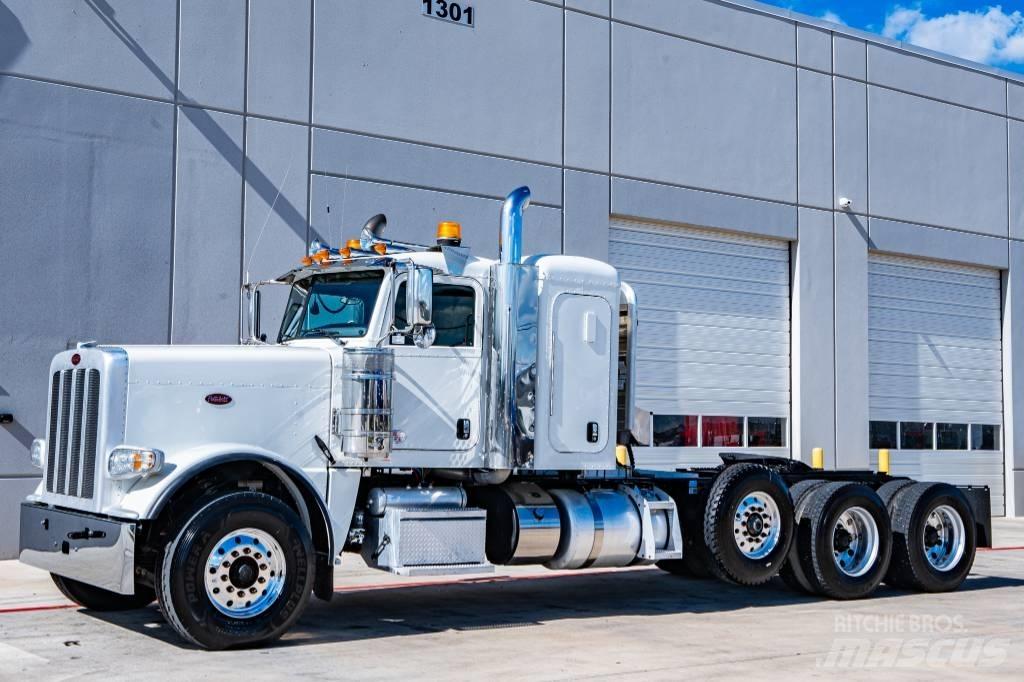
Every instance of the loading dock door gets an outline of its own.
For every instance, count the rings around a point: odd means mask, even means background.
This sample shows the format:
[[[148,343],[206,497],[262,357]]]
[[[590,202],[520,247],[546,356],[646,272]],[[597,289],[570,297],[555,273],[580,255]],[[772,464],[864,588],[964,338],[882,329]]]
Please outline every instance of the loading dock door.
[[[870,433],[873,459],[881,446],[891,447],[892,473],[916,478],[962,484],[989,485],[992,493],[993,514],[1004,515],[1004,479],[1002,445],[1002,411],[1001,284],[999,271],[899,257],[872,254],[869,261],[869,293]]]
[[[636,405],[655,414],[653,447],[637,449],[637,460],[645,466],[663,468],[721,463],[717,453],[731,449],[789,456],[790,378],[790,273],[789,242],[696,229],[671,227],[614,219],[610,231],[610,261],[636,292],[639,306],[636,388]]]

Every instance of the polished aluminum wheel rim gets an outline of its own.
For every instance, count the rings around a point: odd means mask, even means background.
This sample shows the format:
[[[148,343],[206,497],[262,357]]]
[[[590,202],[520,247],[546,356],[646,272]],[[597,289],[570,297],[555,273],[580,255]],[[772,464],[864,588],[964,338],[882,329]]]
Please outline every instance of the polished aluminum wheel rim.
[[[831,537],[832,551],[835,563],[841,572],[850,577],[860,577],[870,571],[877,561],[879,550],[879,531],[873,516],[863,507],[852,507],[843,511],[834,525]]]
[[[769,555],[778,545],[781,532],[780,511],[772,496],[762,491],[755,491],[748,494],[738,505],[734,515],[734,539],[741,553],[748,558],[757,560]]]
[[[216,543],[207,560],[205,570],[205,584],[207,595],[216,608],[222,613],[234,618],[252,618],[266,611],[276,600],[283,590],[286,571],[285,555],[278,542],[267,532],[252,528],[244,528],[229,533]]]
[[[926,558],[931,567],[941,572],[949,571],[958,564],[964,555],[966,544],[966,535],[964,523],[959,513],[949,505],[941,505],[932,510],[927,519],[923,533],[922,543]]]

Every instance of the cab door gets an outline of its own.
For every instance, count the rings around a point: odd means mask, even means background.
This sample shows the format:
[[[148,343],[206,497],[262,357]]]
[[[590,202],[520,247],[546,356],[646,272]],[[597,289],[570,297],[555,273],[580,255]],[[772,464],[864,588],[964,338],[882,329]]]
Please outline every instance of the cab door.
[[[459,467],[480,465],[474,461],[483,426],[481,422],[482,380],[482,318],[483,292],[478,283],[466,278],[435,276],[433,291],[433,322],[436,332],[435,343],[428,349],[415,347],[410,336],[394,333],[388,338],[395,357],[393,408],[393,429],[399,433],[392,447],[396,456],[404,452],[421,454],[410,466]],[[392,307],[394,328],[404,328],[405,278],[398,281]]]

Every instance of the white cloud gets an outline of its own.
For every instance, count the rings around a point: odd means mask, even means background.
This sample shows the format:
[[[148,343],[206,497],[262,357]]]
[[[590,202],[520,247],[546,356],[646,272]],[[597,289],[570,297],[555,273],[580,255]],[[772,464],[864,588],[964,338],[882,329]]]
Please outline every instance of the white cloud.
[[[837,24],[846,25],[846,22],[835,12],[830,10],[823,13],[820,18],[826,21]]]
[[[887,37],[907,42],[925,48],[949,54],[973,61],[994,65],[1024,63],[1024,15],[1019,11],[1005,13],[1000,5],[976,11],[961,11],[936,17],[927,17],[921,9],[897,6],[886,18],[883,34]]]

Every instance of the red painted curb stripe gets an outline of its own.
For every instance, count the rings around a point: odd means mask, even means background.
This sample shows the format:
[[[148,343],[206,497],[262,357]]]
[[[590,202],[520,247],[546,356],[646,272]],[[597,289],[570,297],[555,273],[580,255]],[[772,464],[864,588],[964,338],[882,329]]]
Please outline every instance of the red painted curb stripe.
[[[1011,547],[982,548],[978,548],[978,552],[988,552],[1011,551],[1019,551],[1024,550],[1024,546],[1013,546]]]
[[[4,608],[0,608],[0,614],[22,613],[29,612],[55,610],[77,608],[77,604],[55,604],[53,605],[33,605],[18,607]]]

